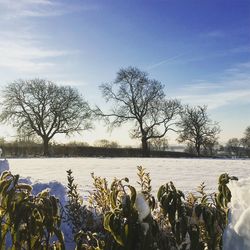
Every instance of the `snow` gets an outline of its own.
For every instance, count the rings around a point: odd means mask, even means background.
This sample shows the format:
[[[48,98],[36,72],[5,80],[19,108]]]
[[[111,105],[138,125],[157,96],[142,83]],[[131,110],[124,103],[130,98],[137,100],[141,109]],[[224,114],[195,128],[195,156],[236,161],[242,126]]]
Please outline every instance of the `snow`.
[[[205,182],[207,192],[217,191],[217,180],[220,174],[225,172],[239,178],[238,182],[234,181],[230,183],[230,188],[232,192],[232,196],[231,209],[229,219],[230,223],[224,235],[224,250],[250,250],[250,160],[205,159],[143,158],[52,158],[46,159],[42,158],[40,159],[9,159],[10,169],[13,174],[19,174],[22,176],[28,176],[27,183],[33,182],[34,193],[40,192],[43,188],[49,188],[53,194],[60,198],[63,205],[66,202],[64,185],[67,185],[67,179],[66,170],[71,169],[82,194],[86,196],[92,188],[92,180],[89,173],[94,172],[96,176],[106,177],[109,182],[115,177],[121,178],[128,177],[131,185],[137,187],[136,166],[142,165],[149,172],[152,179],[153,193],[155,194],[161,185],[172,180],[177,188],[186,192],[195,191],[197,186],[202,182]],[[0,171],[8,169],[7,164],[0,161]],[[63,230],[66,235],[70,235],[70,228],[64,224]],[[67,249],[71,249],[68,242]]]
[[[6,170],[9,170],[9,164],[7,160],[6,159],[4,160],[0,160],[0,173],[1,173]]]
[[[136,197],[135,204],[136,210],[138,211],[139,215],[139,221],[141,222],[149,215],[151,211],[147,201],[146,201],[145,197],[142,193],[138,193]]]
[[[56,196],[60,201],[60,202],[63,206],[65,205],[67,201],[66,192],[67,192],[66,187],[59,182],[55,181],[51,181],[47,183],[35,182],[32,185],[32,192],[35,196],[36,195],[42,191],[42,190],[47,189],[50,191],[50,194]]]
[[[230,212],[230,222],[224,236],[224,250],[245,250],[250,249],[250,178],[246,178],[240,180],[236,182],[234,181],[229,184],[229,187],[231,191],[232,195],[231,207]]]
[[[12,173],[24,176],[30,176],[32,181],[49,182],[54,180],[66,185],[67,179],[66,170],[71,169],[74,177],[81,191],[86,195],[92,188],[92,181],[90,173],[94,172],[96,176],[106,177],[108,181],[112,181],[114,177],[122,178],[128,177],[131,185],[137,186],[137,166],[141,165],[149,172],[152,180],[153,192],[156,193],[159,187],[163,184],[172,180],[177,188],[184,191],[194,191],[201,182],[205,182],[208,191],[216,191],[219,174],[227,172],[231,175],[237,176],[240,179],[250,176],[250,160],[244,160],[210,159],[193,159],[159,158],[46,158],[34,158],[32,159],[9,159]]]

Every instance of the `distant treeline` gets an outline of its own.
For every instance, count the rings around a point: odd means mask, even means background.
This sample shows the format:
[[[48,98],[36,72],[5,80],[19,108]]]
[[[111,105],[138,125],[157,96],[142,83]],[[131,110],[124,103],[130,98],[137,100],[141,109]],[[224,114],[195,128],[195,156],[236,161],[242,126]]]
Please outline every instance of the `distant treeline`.
[[[50,152],[50,157],[143,157],[141,148],[118,148],[102,147],[92,146],[65,144],[54,144],[49,146]],[[0,145],[3,152],[3,157],[39,157],[43,155],[43,145],[38,143],[25,143],[14,142],[10,143],[4,143]],[[183,152],[164,151],[160,151],[152,150],[151,153],[151,157],[194,157],[194,155],[189,153]]]

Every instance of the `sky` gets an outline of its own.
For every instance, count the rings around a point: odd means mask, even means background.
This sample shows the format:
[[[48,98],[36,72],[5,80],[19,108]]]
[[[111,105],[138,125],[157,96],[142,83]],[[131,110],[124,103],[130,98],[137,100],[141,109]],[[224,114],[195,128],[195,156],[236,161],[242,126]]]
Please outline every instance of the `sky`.
[[[250,125],[250,0],[94,0],[0,0],[0,88],[17,79],[45,78],[61,85],[70,85],[78,89],[83,96],[92,106],[96,104],[107,109],[108,107],[101,95],[99,85],[103,83],[112,82],[120,68],[134,66],[148,73],[150,77],[159,80],[164,84],[167,97],[180,99],[183,104],[196,105],[208,105],[208,112],[212,120],[218,121],[221,127],[220,142],[225,143],[229,138],[236,137],[241,138],[246,127]],[[128,131],[131,127],[130,123],[109,133],[102,122],[96,122],[95,129],[70,138],[55,137],[59,142],[77,140],[92,143],[96,140],[105,138],[109,140],[117,141],[122,145],[136,145],[140,142],[130,139]],[[0,125],[0,136],[8,139],[15,137],[15,130],[6,125]],[[166,135],[172,144],[176,144],[174,133]]]

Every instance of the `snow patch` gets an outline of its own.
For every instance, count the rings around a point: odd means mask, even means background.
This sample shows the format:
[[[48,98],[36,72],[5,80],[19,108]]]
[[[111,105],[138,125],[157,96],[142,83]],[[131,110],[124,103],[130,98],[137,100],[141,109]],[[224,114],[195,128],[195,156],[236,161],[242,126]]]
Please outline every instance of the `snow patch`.
[[[229,224],[224,234],[224,244],[223,250],[250,250],[250,178],[246,179],[242,179],[238,181],[231,181],[229,185],[232,195],[231,205],[230,209],[229,220]]]
[[[35,196],[36,195],[45,189],[47,189],[50,191],[50,195],[53,195],[59,199],[61,204],[64,206],[65,206],[67,201],[67,197],[66,193],[67,191],[65,186],[60,183],[56,181],[52,181],[47,183],[36,182],[32,184],[32,192]]]
[[[4,160],[0,160],[0,174],[4,171],[9,170],[9,164],[7,160],[6,159]]]
[[[142,193],[138,193],[136,197],[135,204],[135,206],[138,212],[139,216],[139,221],[142,222],[150,213],[150,208],[147,201],[146,201],[145,197]]]

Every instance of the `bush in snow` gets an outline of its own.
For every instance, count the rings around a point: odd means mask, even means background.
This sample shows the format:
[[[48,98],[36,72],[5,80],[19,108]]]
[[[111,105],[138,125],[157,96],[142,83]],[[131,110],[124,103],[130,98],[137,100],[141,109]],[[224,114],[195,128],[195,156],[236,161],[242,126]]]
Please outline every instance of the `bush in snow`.
[[[0,239],[0,249],[6,249],[10,246],[6,246],[7,240],[8,238],[8,244],[11,244],[12,249],[25,249],[29,250],[34,249],[65,249],[63,235],[60,228],[61,220],[60,212],[57,199],[53,196],[50,196],[48,191],[44,190],[35,196],[31,195],[32,188],[30,185],[23,183],[19,183],[19,175],[12,175],[9,171],[4,171],[0,178],[0,220],[1,224]]]
[[[205,187],[203,183],[198,189],[198,194],[189,194],[186,198],[183,192],[177,190],[172,182],[162,185],[159,189],[157,196],[159,203],[156,203],[151,191],[151,180],[148,172],[147,174],[144,168],[138,167],[139,184],[142,188],[138,193],[135,188],[128,184],[129,179],[125,178],[120,180],[115,179],[109,187],[105,178],[96,177],[92,174],[95,189],[93,193],[90,197],[90,203],[97,213],[104,214],[103,219],[104,228],[108,234],[104,236],[105,246],[103,249],[132,249],[136,250],[173,249],[193,249],[198,250],[209,249],[213,250],[218,249],[222,249],[222,238],[223,232],[228,223],[227,219],[228,215],[228,204],[231,199],[231,193],[227,185],[230,180],[237,180],[237,177],[231,177],[226,174],[222,174],[219,179],[218,192],[208,195],[204,190]]]
[[[68,184],[67,189],[57,182],[46,184],[37,183],[33,185],[33,192],[30,184],[20,182],[18,175],[13,175],[7,171],[3,172],[0,178],[0,250],[10,246],[14,249],[64,249],[66,244],[66,249],[87,250],[162,250],[166,249],[177,250],[213,250],[222,249],[222,235],[227,223],[228,211],[228,204],[231,199],[231,193],[227,185],[230,180],[236,180],[237,178],[222,174],[219,179],[218,193],[206,195],[204,183],[199,187],[198,194],[190,194],[186,196],[170,182],[160,187],[157,195],[158,203],[151,192],[151,178],[144,168],[138,166],[138,173],[140,190],[136,190],[129,182],[128,178],[116,179],[109,185],[106,179],[92,175],[94,187],[93,191],[89,196],[88,204],[84,204],[83,199],[79,194],[71,170],[67,171],[68,177]],[[53,194],[57,195],[62,199],[60,203],[49,191]],[[63,218],[65,223],[60,224]],[[64,238],[62,230],[66,237]]]
[[[83,200],[79,193],[78,194],[77,186],[74,182],[74,178],[72,175],[72,171],[68,169],[67,174],[68,183],[67,188],[67,195],[68,199],[66,204],[65,205],[65,212],[66,216],[65,221],[69,224],[70,228],[71,226],[72,234],[75,234],[82,230],[83,231],[88,231],[89,229],[93,229],[93,213],[87,209],[86,205],[83,205]]]

